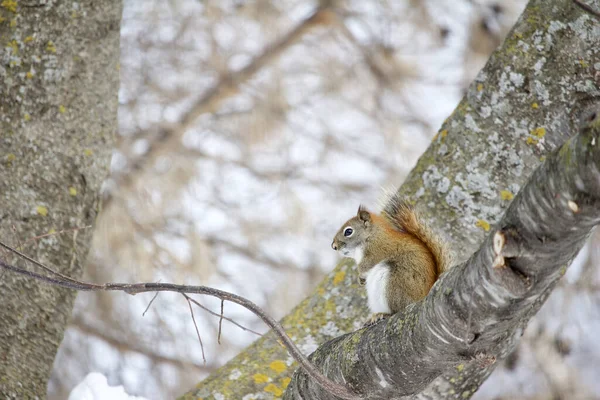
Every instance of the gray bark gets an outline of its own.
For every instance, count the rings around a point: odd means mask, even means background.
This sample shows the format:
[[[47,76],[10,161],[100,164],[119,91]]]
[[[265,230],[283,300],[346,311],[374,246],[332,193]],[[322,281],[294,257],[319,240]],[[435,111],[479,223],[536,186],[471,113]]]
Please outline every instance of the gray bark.
[[[465,261],[481,244],[486,234],[499,220],[510,201],[545,158],[571,135],[583,110],[600,102],[600,23],[567,0],[535,0],[530,3],[503,45],[491,58],[453,114],[449,118],[400,189],[402,193],[416,200],[432,227],[447,237],[459,261]],[[350,332],[365,321],[367,313],[363,289],[356,285],[356,271],[354,265],[344,260],[313,293],[281,322],[300,347],[310,351],[316,343],[323,343],[346,332]],[[287,366],[288,355],[268,334],[189,392],[184,398],[242,398],[246,395],[253,395],[257,398],[279,394],[287,385],[293,369]],[[452,359],[442,366],[443,373],[422,391],[424,398],[469,398],[491,371],[489,367],[480,367],[481,363]],[[415,390],[436,376],[438,372],[425,369]],[[600,7],[600,1],[589,1],[590,6]],[[538,297],[541,304],[546,295]],[[524,313],[518,320],[525,320]]]
[[[32,0],[28,1],[4,1],[0,7],[0,39],[3,51],[0,60],[0,238],[48,265],[58,266],[61,272],[76,277],[81,275],[91,237],[91,229],[52,236],[33,241],[27,239],[56,230],[85,226],[93,223],[99,207],[98,196],[100,186],[107,173],[116,123],[118,82],[119,32],[121,5],[120,0],[88,0],[69,2]],[[50,286],[12,274],[0,273],[0,399],[29,399],[46,397],[47,384],[54,358],[71,311],[75,292]],[[11,255],[1,253],[8,262],[18,262]]]
[[[477,252],[466,262],[453,268],[438,281],[425,300],[372,327],[341,336],[322,345],[310,358],[331,378],[347,384],[357,393],[371,399],[412,398],[448,398],[456,395],[468,399],[493,370],[498,359],[506,357],[515,347],[529,319],[537,312],[586,240],[593,227],[600,223],[600,106],[591,125],[552,154],[513,201],[505,215]],[[299,368],[283,399],[337,399],[318,385]],[[444,373],[449,374],[433,387],[422,393],[426,386]]]

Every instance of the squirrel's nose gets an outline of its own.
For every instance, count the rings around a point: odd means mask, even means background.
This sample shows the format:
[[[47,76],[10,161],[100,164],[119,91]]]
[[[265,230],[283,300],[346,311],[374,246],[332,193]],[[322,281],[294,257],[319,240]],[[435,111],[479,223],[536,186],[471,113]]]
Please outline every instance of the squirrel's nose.
[[[338,248],[335,242],[332,242],[331,246],[333,250],[337,251],[338,249]]]

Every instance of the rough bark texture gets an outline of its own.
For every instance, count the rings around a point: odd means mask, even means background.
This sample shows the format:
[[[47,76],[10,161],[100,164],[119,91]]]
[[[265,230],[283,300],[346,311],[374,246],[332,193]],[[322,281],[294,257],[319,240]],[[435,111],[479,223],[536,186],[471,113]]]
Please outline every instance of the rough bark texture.
[[[534,0],[529,5],[501,48],[493,55],[453,114],[448,119],[401,188],[402,193],[416,200],[432,227],[448,237],[459,261],[464,261],[480,246],[486,234],[499,220],[506,208],[536,167],[573,133],[581,112],[600,101],[600,24],[569,1],[557,0]],[[353,263],[343,261],[316,290],[281,322],[292,337],[307,353],[312,353],[318,345],[361,326],[367,316],[364,290],[356,285],[356,271]],[[268,334],[186,394],[184,398],[222,399],[269,398],[281,396],[295,367],[285,350]],[[452,363],[444,366],[451,367],[424,390],[423,397],[438,398],[468,398],[492,370],[461,361],[455,368]],[[600,0],[588,3],[599,8]]]
[[[347,383],[356,392],[370,399],[390,399],[415,394],[406,398],[443,398],[452,397],[469,398],[494,368],[497,360],[506,357],[516,346],[528,321],[539,309],[558,280],[584,243],[593,227],[600,223],[600,107],[594,121],[595,129],[587,129],[552,154],[513,201],[497,228],[486,240],[479,251],[466,262],[453,268],[441,278],[424,301],[368,329],[363,329],[325,343],[311,357],[314,363],[337,381]],[[286,392],[285,399],[336,399],[312,381],[303,371],[298,370]],[[429,383],[446,371],[453,377],[437,383],[435,390],[420,393]]]
[[[66,274],[79,277],[87,254],[92,229],[29,241],[33,237],[53,231],[92,224],[98,211],[98,195],[101,184],[107,173],[116,123],[118,83],[119,32],[121,5],[119,0],[86,0],[74,2],[4,0],[0,4],[0,118],[0,237],[14,246],[22,245],[23,251],[49,265],[58,266]],[[55,354],[71,311],[75,292],[57,288],[11,274],[0,274],[0,399],[29,399],[46,397],[47,385]],[[2,254],[11,262],[16,260],[7,254]]]

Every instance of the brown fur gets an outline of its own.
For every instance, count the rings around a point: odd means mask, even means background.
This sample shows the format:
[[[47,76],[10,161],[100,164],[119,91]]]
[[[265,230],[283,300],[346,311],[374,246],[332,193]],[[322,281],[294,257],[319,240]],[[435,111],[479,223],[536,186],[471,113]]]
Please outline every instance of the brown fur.
[[[440,275],[451,266],[450,254],[446,247],[420,219],[415,210],[406,202],[397,196],[392,196],[389,203],[380,215],[370,213],[361,206],[356,216],[347,221],[337,233],[332,244],[333,249],[341,251],[363,247],[363,257],[358,266],[361,277],[379,263],[384,262],[389,265],[390,272],[386,295],[392,314],[402,310],[407,306],[424,298]],[[344,237],[344,232],[349,226],[355,231],[350,237]]]
[[[450,268],[452,264],[452,257],[446,243],[435,234],[420,217],[418,212],[404,199],[399,194],[395,194],[390,197],[387,205],[382,212],[382,216],[389,221],[397,229],[412,235],[420,240],[429,250],[435,259],[436,271],[436,279],[444,272]]]
[[[365,272],[384,260],[390,267],[389,281],[387,287],[387,295],[389,306],[393,313],[400,311],[408,305],[425,297],[437,278],[437,269],[434,258],[428,248],[415,236],[409,233],[404,233],[394,229],[385,218],[371,214],[373,223],[372,227],[373,233],[364,252],[364,257],[359,266],[359,272]]]

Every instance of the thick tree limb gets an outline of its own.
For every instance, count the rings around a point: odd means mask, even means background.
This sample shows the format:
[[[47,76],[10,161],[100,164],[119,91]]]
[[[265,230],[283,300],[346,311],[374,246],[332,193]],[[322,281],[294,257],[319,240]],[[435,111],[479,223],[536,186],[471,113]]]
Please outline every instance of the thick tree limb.
[[[583,122],[582,132],[569,140],[539,168],[513,202],[493,234],[489,235],[480,250],[466,262],[450,270],[434,287],[425,300],[373,326],[339,337],[324,344],[310,358],[328,377],[349,386],[350,390],[327,381],[304,358],[285,333],[280,325],[253,303],[236,295],[208,287],[152,283],[126,284],[118,283],[96,284],[76,280],[57,272],[3,244],[4,248],[44,269],[49,275],[38,274],[0,261],[1,268],[58,286],[85,291],[123,291],[133,295],[150,291],[170,291],[184,294],[194,318],[188,293],[207,294],[242,305],[261,317],[278,335],[292,354],[302,365],[305,370],[296,373],[285,395],[287,399],[319,399],[358,398],[385,399],[416,394],[446,370],[454,367],[461,373],[466,367],[491,370],[497,358],[505,356],[515,347],[525,325],[541,306],[554,285],[581,247],[593,227],[600,223],[600,109]],[[471,393],[467,388],[460,397],[469,397]]]
[[[497,358],[505,357],[516,345],[528,321],[539,309],[557,281],[583,245],[592,228],[600,222],[600,108],[592,122],[586,121],[584,131],[567,142],[538,169],[512,203],[494,233],[490,234],[479,251],[464,263],[451,269],[435,286],[424,301],[372,327],[339,337],[321,346],[310,358],[330,377],[348,384],[357,392],[371,399],[387,399],[419,393],[433,380],[449,369],[479,373],[490,372]],[[310,381],[303,372],[297,372],[286,392],[285,399],[336,399]],[[456,381],[452,388],[463,397],[470,397],[472,391]]]
[[[566,141],[581,112],[600,100],[600,75],[593,65],[600,65],[600,33],[597,20],[569,1],[557,0],[535,0],[530,3],[503,45],[495,53],[476,79],[455,111],[445,122],[440,131],[400,189],[403,194],[416,200],[430,225],[449,239],[458,260],[464,261],[480,247],[488,228],[497,222],[510,202],[545,156]],[[281,321],[286,331],[307,354],[314,351],[319,344],[360,327],[368,315],[363,290],[356,285],[356,275],[354,263],[343,261],[301,304]],[[247,395],[259,398],[279,393],[286,386],[294,366],[284,350],[272,344],[272,334],[268,334],[200,383],[182,398],[242,398]],[[474,392],[492,369],[466,364],[463,370],[447,370],[415,398],[446,398]],[[271,368],[272,360],[283,361],[288,368],[282,369]],[[598,8],[599,1],[589,1],[588,5]]]

